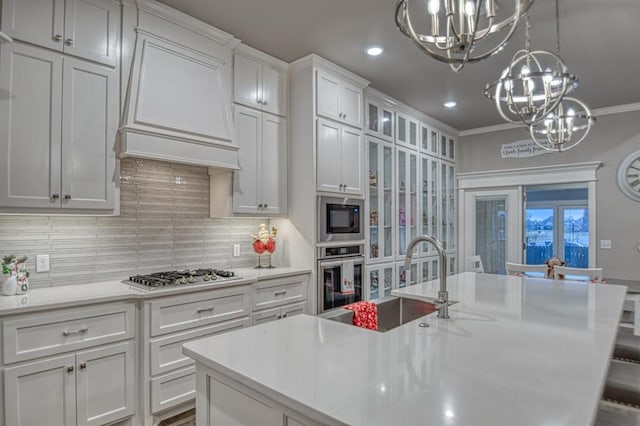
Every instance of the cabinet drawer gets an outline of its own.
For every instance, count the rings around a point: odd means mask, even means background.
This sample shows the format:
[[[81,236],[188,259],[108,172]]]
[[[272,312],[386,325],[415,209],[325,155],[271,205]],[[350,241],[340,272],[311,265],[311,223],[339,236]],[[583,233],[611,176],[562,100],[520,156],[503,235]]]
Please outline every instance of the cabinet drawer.
[[[308,279],[308,275],[297,276],[260,281],[254,286],[253,310],[260,310],[306,300],[306,290]]]
[[[103,306],[90,309],[69,309],[54,313],[27,315],[13,319],[9,319],[3,322],[3,344],[4,364],[27,360],[74,350],[81,348],[128,339],[135,335],[135,308],[133,304]]]
[[[172,407],[195,399],[196,389],[195,365],[151,380],[151,409],[152,413],[157,413],[161,411]]]
[[[152,376],[167,373],[175,369],[189,366],[194,364],[194,360],[188,357],[182,353],[182,345],[191,341],[221,333],[239,329],[250,325],[249,318],[243,318],[180,333],[173,335],[150,340],[150,358],[151,362],[150,367]]]
[[[241,286],[193,294],[184,296],[162,299],[150,302],[151,322],[151,336],[155,336],[181,330],[198,327],[209,324],[233,319],[249,315],[249,286]]]

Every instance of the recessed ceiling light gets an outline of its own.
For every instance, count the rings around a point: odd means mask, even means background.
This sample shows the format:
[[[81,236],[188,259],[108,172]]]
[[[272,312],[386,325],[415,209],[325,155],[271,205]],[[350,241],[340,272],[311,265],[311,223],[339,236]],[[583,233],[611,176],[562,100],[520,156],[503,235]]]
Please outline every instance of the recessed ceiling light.
[[[447,108],[453,108],[457,106],[457,102],[455,101],[447,101],[443,103],[443,106]]]
[[[366,53],[371,56],[375,56],[379,55],[383,52],[383,48],[377,46],[373,46],[366,49]]]

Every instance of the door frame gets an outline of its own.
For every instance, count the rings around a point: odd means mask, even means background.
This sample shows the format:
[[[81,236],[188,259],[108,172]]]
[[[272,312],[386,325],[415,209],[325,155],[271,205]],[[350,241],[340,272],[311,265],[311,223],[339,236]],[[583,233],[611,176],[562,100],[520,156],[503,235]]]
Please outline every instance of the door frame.
[[[461,245],[462,260],[465,260],[466,266],[466,258],[478,254],[476,252],[475,225],[471,224],[475,222],[476,217],[475,206],[475,200],[480,199],[491,199],[506,198],[506,223],[507,237],[505,241],[505,260],[508,262],[520,263],[521,254],[518,248],[523,247],[522,224],[523,213],[522,209],[523,205],[521,201],[523,189],[521,186],[512,186],[508,187],[487,189],[483,188],[466,190],[464,193],[465,208],[461,210],[459,241]],[[467,226],[468,222],[472,225]]]
[[[521,196],[520,201],[522,201],[522,190],[524,186],[553,184],[587,183],[588,194],[589,236],[589,267],[596,267],[596,193],[597,169],[602,165],[600,161],[530,167],[515,169],[496,170],[462,173],[457,174],[458,184],[458,222],[459,226],[458,241],[459,259],[464,252],[465,220],[465,211],[468,207],[465,203],[465,191],[474,190],[504,188],[507,181],[510,187],[520,187]],[[522,262],[523,250],[519,250],[520,262]]]

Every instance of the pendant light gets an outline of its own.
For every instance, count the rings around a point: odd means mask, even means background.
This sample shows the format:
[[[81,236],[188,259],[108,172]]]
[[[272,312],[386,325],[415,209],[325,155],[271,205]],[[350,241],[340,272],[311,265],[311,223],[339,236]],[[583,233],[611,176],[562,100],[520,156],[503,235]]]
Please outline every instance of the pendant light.
[[[559,104],[563,97],[575,89],[578,83],[577,77],[569,73],[567,68],[559,54],[560,49],[559,38],[559,17],[558,4],[556,0],[556,54],[544,50],[530,51],[530,28],[528,16],[525,16],[525,48],[516,52],[498,80],[485,86],[484,94],[490,99],[494,100],[496,108],[503,119],[509,122],[529,126],[536,124],[549,115]]]
[[[507,0],[509,7],[502,5],[502,12],[497,13],[496,0],[426,0],[426,14],[424,8],[424,0],[397,0],[395,12],[396,27],[408,37],[426,54],[439,61],[449,64],[456,73],[468,62],[478,62],[500,51],[513,34],[519,22],[534,0]],[[417,25],[424,27],[425,32],[418,32]],[[410,9],[410,2],[417,5]]]
[[[592,116],[590,111],[586,104],[577,99],[569,97],[565,97],[554,111],[546,116],[543,120],[536,124],[529,127],[531,137],[539,146],[548,151],[561,152],[567,150],[576,146],[584,140],[595,122],[596,118]]]

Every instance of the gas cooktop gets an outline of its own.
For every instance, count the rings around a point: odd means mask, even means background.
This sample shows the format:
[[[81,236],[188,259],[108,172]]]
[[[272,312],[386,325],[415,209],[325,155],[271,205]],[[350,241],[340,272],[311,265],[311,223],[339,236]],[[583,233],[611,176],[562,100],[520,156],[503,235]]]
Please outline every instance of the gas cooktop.
[[[241,277],[237,277],[232,271],[218,269],[200,268],[202,269],[190,270],[156,272],[144,275],[140,275],[132,276],[124,282],[130,285],[147,290],[172,288],[186,285],[219,282],[225,282],[242,279]]]

